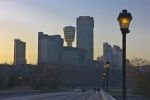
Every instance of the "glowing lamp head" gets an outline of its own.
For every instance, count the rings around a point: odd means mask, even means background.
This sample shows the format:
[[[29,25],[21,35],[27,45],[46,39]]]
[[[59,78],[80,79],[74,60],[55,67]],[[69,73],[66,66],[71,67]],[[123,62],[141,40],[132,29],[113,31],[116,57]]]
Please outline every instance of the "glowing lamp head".
[[[107,68],[111,67],[110,66],[110,62],[108,61],[107,60],[104,67]]]
[[[121,21],[121,23],[126,24],[130,23],[128,22],[130,21],[126,18],[122,18]]]
[[[101,74],[104,76],[107,74],[104,72]]]
[[[129,26],[132,19],[131,13],[128,13],[127,10],[122,10],[122,11],[119,15],[117,19],[119,23],[121,31],[128,33],[129,33]]]

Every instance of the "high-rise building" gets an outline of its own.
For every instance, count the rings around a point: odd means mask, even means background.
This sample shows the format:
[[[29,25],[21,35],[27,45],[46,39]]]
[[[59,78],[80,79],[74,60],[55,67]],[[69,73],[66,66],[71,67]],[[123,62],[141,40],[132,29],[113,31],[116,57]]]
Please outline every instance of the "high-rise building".
[[[63,40],[60,35],[49,35],[42,33],[44,32],[39,32],[38,35],[38,64],[43,64],[56,63],[61,62],[61,54],[63,46]]]
[[[115,45],[113,47],[113,56],[114,56],[113,60],[113,64],[115,69],[122,69],[122,50],[119,46]]]
[[[75,27],[71,26],[68,26],[64,27],[63,31],[64,29],[64,36],[66,43],[67,41],[67,46],[72,47],[72,42],[74,41],[75,33]]]
[[[106,42],[104,43],[103,44],[103,59],[105,64],[108,60],[112,65],[113,61],[113,53],[111,45],[110,45]]]
[[[48,37],[47,39],[48,35],[47,35],[42,32],[38,32],[38,64],[45,63],[49,62],[48,61]]]
[[[50,37],[49,35],[48,44],[48,59],[50,63],[60,63],[61,62],[61,58],[63,45],[63,40],[60,35],[51,35]]]
[[[87,59],[92,60],[93,60],[93,33],[94,25],[94,21],[93,17],[87,16],[81,16],[77,18],[77,24],[76,22],[77,26],[77,47],[80,48],[85,49],[87,52]]]
[[[122,50],[119,46],[115,45],[113,47],[106,42],[104,43],[103,44],[103,54],[104,64],[106,61],[110,61],[110,64],[113,68],[114,69],[120,70],[122,67]]]
[[[14,42],[14,63],[15,65],[26,64],[26,43],[22,41],[19,39],[15,39]]]

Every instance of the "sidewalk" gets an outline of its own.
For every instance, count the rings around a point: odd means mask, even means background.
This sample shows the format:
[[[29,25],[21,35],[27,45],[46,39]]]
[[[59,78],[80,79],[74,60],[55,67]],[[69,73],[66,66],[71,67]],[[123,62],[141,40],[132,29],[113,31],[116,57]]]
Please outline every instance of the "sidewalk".
[[[100,98],[100,94],[94,94],[87,99],[89,100],[102,100]]]

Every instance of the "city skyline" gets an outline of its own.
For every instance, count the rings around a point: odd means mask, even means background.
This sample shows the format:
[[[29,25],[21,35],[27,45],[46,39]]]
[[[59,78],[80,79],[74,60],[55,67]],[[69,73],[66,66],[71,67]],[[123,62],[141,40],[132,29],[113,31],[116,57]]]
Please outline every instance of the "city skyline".
[[[134,1],[126,0],[122,0],[114,2],[113,0],[105,1],[94,0],[92,1],[88,1],[82,0],[84,1],[78,0],[61,0],[63,1],[55,0],[26,0],[1,0],[0,3],[0,28],[0,64],[5,62],[9,63],[13,63],[13,41],[15,38],[19,38],[27,43],[27,53],[26,58],[28,61],[28,63],[37,63],[37,48],[38,32],[42,31],[50,35],[54,35],[56,34],[61,35],[64,39],[63,28],[65,26],[76,26],[76,18],[79,16],[89,16],[94,17],[95,24],[94,33],[94,58],[96,59],[97,57],[102,55],[103,49],[102,51],[103,42],[107,42],[111,44],[115,44],[121,47],[122,39],[121,34],[117,20],[118,13],[124,8],[131,12],[134,18],[131,24],[130,30],[132,31],[128,34],[127,47],[127,57],[129,58],[136,57],[140,57],[145,58],[150,60],[150,48],[147,44],[149,41],[150,34],[147,34],[150,32],[149,28],[150,24],[149,19],[150,15],[148,12],[150,1],[146,0],[141,0],[143,1],[138,0]],[[76,40],[73,44],[74,48],[75,46]]]

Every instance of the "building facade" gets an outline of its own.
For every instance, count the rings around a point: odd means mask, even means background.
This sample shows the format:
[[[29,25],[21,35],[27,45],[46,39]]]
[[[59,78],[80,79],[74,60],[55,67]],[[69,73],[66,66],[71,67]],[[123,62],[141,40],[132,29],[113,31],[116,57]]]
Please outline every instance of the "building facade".
[[[115,69],[117,69],[121,70],[122,68],[122,50],[119,46],[115,45],[113,47],[113,57],[114,55],[113,61],[113,65]]]
[[[93,34],[94,30],[93,32],[94,26],[94,21],[93,17],[87,16],[81,16],[77,18],[77,23],[76,21],[77,27],[77,47],[79,48],[86,49],[87,53],[87,59],[89,60],[93,60],[93,45],[94,47],[93,42],[93,38],[94,32]]]
[[[112,65],[113,61],[113,53],[111,45],[110,45],[106,42],[104,43],[103,44],[103,59],[105,64],[108,60]]]
[[[15,39],[14,42],[14,63],[15,65],[26,64],[26,43],[22,41],[19,39]]]
[[[63,47],[62,54],[62,63],[65,64],[81,65],[85,64],[86,60],[86,50],[78,49],[80,48],[67,47]]]
[[[38,64],[43,64],[56,63],[61,62],[61,55],[63,44],[63,40],[60,35],[49,35],[42,33],[44,32],[39,32],[38,35]]]

